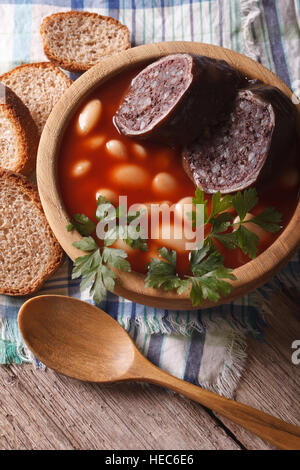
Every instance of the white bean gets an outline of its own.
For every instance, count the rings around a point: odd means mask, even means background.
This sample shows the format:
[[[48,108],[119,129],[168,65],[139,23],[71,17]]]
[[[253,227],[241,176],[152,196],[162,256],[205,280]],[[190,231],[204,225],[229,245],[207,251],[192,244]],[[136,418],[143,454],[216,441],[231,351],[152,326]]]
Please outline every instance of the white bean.
[[[105,137],[102,135],[98,135],[88,138],[85,142],[86,145],[89,149],[94,150],[95,150],[99,148],[103,145],[105,141]]]
[[[79,177],[83,176],[88,173],[91,167],[91,162],[87,160],[83,160],[75,164],[72,170],[72,175],[75,177]]]
[[[98,190],[96,194],[96,199],[97,201],[100,196],[106,197],[105,198],[114,205],[117,206],[118,204],[118,197],[117,193],[113,190],[108,188],[102,188]]]
[[[102,102],[98,99],[93,99],[86,104],[80,113],[78,118],[77,125],[77,130],[80,135],[86,135],[96,126],[100,119],[102,114]]]
[[[166,207],[164,206],[172,206],[172,203],[173,202],[165,200],[167,201],[161,201],[159,202],[155,201],[150,202],[138,203],[134,204],[135,210],[139,210],[139,206],[141,208],[146,208],[149,212],[150,215],[151,209],[154,210],[154,207],[156,211],[158,205],[158,211],[160,206]]]
[[[147,171],[137,165],[131,164],[122,164],[114,168],[111,174],[112,180],[117,184],[123,187],[130,189],[143,189],[148,184],[149,180],[149,175]]]
[[[188,249],[190,249],[189,246],[194,241],[195,237],[192,230],[188,231],[182,227],[182,224],[163,223],[158,226],[153,228],[151,231],[151,237],[155,240],[162,246],[165,246],[174,250],[181,253]]]
[[[116,139],[111,139],[113,140],[109,140],[106,144],[106,149],[110,155],[118,159],[122,160],[126,160],[127,158],[127,149],[124,143]]]
[[[147,157],[147,153],[146,148],[141,145],[136,143],[132,145],[132,149],[135,156],[141,160],[145,160]]]
[[[156,175],[153,179],[152,184],[152,188],[155,193],[161,196],[168,197],[172,196],[177,187],[177,182],[175,178],[170,174],[166,172],[161,172]]]

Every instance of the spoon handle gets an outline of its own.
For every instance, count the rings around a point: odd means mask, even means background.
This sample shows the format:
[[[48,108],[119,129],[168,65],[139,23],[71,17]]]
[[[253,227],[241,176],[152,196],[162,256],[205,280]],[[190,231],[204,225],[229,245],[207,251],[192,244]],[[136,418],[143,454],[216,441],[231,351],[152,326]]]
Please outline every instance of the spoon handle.
[[[144,373],[146,372],[144,379],[149,382],[169,388],[187,397],[220,414],[281,449],[288,450],[300,450],[300,427],[285,422],[268,414],[244,404],[226,398],[179,379],[163,371],[155,366],[150,367],[144,369]]]

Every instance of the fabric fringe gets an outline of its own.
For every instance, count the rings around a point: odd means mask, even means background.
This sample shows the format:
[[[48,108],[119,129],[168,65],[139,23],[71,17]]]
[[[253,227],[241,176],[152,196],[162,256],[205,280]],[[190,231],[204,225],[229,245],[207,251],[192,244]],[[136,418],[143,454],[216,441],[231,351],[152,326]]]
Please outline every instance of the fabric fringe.
[[[247,342],[246,337],[243,333],[236,331],[228,330],[227,335],[224,331],[225,340],[227,344],[225,348],[226,352],[225,354],[223,367],[216,379],[215,383],[198,381],[200,386],[208,390],[228,398],[233,398],[232,396],[233,390],[236,390],[240,379],[245,368],[247,357],[246,348],[247,350]]]
[[[174,313],[169,312],[167,318],[160,316],[155,316],[148,315],[146,320],[144,317],[135,317],[133,320],[130,315],[123,315],[122,320],[122,324],[127,331],[130,330],[132,324],[138,327],[142,334],[171,334],[189,336],[194,332],[202,333],[207,330],[211,332],[218,331],[216,332],[230,330],[244,334],[249,334],[258,339],[262,338],[264,328],[266,325],[263,315],[258,312],[261,302],[257,301],[257,307],[255,308],[251,298],[251,303],[244,309],[252,308],[251,314],[242,314],[220,313],[215,310],[209,309],[191,312],[187,316],[186,312]],[[254,296],[254,301],[257,299]]]
[[[258,4],[258,0],[240,0],[241,22],[241,30],[243,37],[243,53],[256,61],[259,55],[259,51],[258,47],[255,43],[252,32],[251,26],[261,13]]]
[[[144,318],[138,317],[137,316],[134,320],[135,325],[139,328],[142,334],[176,334],[186,336],[190,336],[194,331],[203,332],[205,328],[195,319],[187,321],[185,312],[183,312],[182,318],[175,318],[179,316],[170,314],[167,319],[161,318],[156,319],[152,318],[147,318],[147,322]],[[129,316],[126,323],[129,324],[133,321]]]
[[[20,364],[24,362],[27,363],[32,363],[34,358],[32,354],[27,347],[24,342],[19,331],[18,326],[17,319],[6,319],[0,317],[0,364],[8,364],[13,363]]]

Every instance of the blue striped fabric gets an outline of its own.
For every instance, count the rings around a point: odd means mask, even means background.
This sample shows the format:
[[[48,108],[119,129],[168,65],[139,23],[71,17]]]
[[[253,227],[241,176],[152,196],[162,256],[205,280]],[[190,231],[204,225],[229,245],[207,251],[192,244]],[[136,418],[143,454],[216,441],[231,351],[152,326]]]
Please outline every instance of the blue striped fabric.
[[[291,86],[291,79],[288,65],[285,52],[285,44],[284,40],[281,35],[277,32],[281,30],[281,20],[280,15],[278,9],[278,5],[276,0],[263,0],[262,3],[264,11],[269,38],[276,73],[289,85],[287,86]]]
[[[188,40],[217,44],[251,56],[276,73],[299,94],[300,88],[300,0],[71,0],[0,0],[0,74],[23,62],[45,60],[39,33],[39,26],[43,17],[55,12],[73,9],[93,11],[116,18],[127,25],[131,32],[132,45],[169,40]],[[245,335],[249,333],[260,338],[264,325],[263,310],[267,309],[269,298],[273,291],[280,288],[299,288],[300,264],[298,254],[269,284],[235,302],[215,308],[186,312],[166,311],[138,305],[109,293],[100,306],[130,332],[140,349],[153,362],[174,375],[229,396],[233,393],[243,369],[245,358]],[[0,363],[30,361],[34,360],[24,346],[17,327],[16,318],[23,299],[0,296]],[[78,280],[72,281],[70,277],[72,266],[68,259],[56,275],[48,281],[40,293],[54,293],[72,296],[91,302],[86,293],[80,293]],[[74,80],[78,75],[72,74]]]

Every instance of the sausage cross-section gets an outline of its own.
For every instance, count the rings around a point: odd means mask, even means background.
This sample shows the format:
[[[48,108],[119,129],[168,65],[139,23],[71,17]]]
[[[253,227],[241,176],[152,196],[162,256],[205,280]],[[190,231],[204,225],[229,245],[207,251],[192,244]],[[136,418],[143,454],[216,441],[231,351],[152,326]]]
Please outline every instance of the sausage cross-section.
[[[185,144],[192,141],[198,135],[202,128],[219,122],[230,109],[235,98],[240,78],[239,73],[223,61],[201,56],[194,56],[187,54],[176,54],[166,56],[143,69],[132,81],[130,87],[114,117],[114,122],[119,132],[127,136],[138,139],[151,139],[170,144]]]
[[[184,169],[197,186],[208,193],[214,193],[220,190],[223,194],[245,189],[259,180],[265,182],[271,177],[271,173],[274,168],[279,169],[281,165],[286,163],[286,158],[289,153],[295,132],[295,109],[290,99],[285,96],[279,89],[259,82],[239,91],[235,103],[234,109],[226,120],[221,125],[206,130],[206,135],[199,133],[200,137],[194,142],[183,149],[182,156]]]

